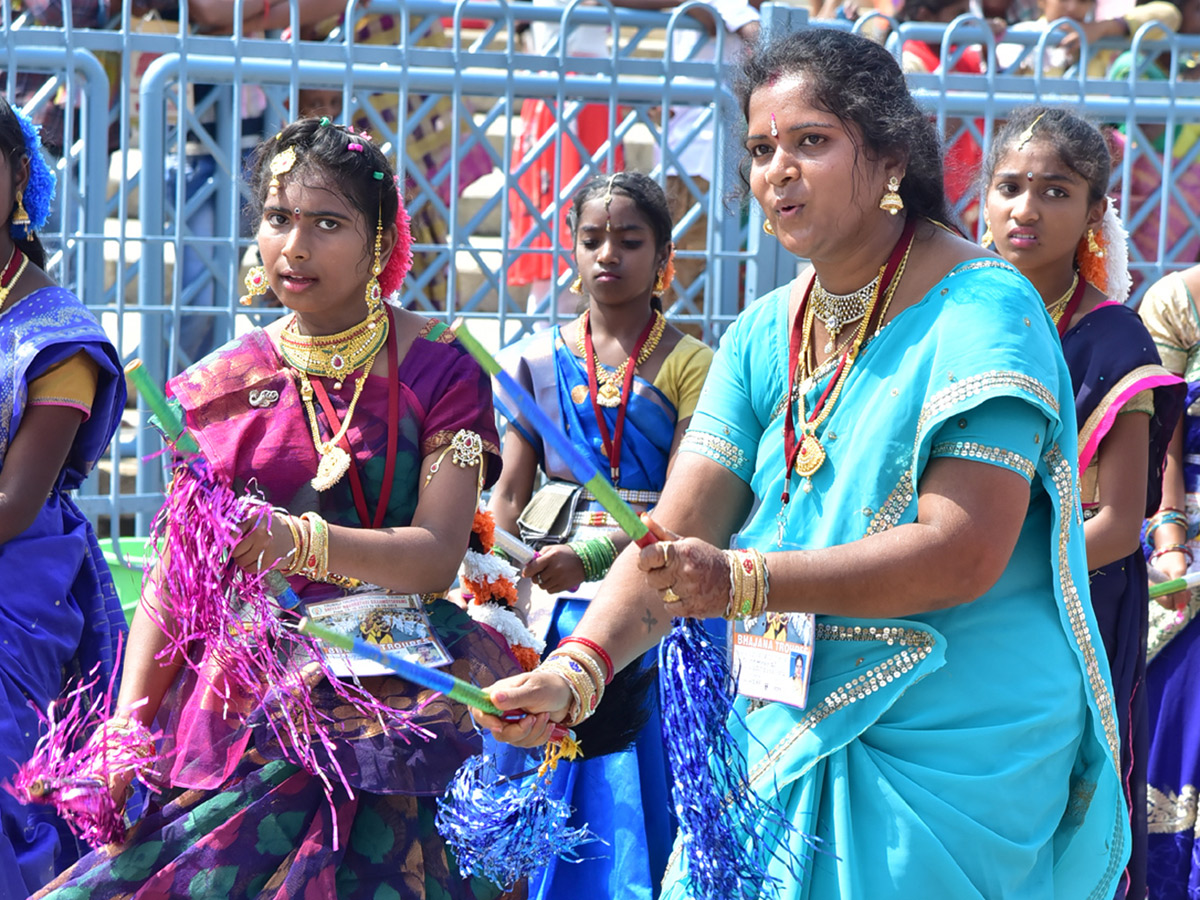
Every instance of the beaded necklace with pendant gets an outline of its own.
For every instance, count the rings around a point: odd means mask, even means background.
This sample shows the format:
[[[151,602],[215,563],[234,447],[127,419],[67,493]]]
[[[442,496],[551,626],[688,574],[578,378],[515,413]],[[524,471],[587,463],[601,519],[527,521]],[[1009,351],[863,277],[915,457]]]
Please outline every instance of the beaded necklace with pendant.
[[[588,352],[586,345],[587,335],[590,328],[589,311],[585,311],[577,329],[576,349],[579,356],[585,360],[585,365],[595,371],[598,384],[595,401],[605,408],[615,408],[621,404],[622,388],[626,372],[632,362],[635,369],[645,363],[657,347],[665,330],[666,320],[662,313],[655,310],[653,324],[635,359],[632,355],[613,371],[609,372],[603,368],[597,354]]]

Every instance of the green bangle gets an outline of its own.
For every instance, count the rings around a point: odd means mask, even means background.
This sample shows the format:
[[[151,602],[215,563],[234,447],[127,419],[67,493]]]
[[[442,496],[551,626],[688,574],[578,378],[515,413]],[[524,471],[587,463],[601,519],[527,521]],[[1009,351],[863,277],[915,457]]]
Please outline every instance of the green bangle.
[[[567,545],[580,559],[584,572],[585,581],[597,581],[603,578],[612,564],[616,557],[616,550],[611,538],[605,536],[584,541],[572,542]]]

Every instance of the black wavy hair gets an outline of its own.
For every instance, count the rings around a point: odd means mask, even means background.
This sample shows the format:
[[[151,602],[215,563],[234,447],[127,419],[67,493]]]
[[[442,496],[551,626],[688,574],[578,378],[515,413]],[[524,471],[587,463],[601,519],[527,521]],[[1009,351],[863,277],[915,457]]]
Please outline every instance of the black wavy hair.
[[[400,200],[393,167],[383,152],[366,137],[344,126],[329,123],[327,118],[308,117],[291,123],[275,136],[261,143],[256,150],[249,177],[251,199],[246,208],[255,221],[260,219],[269,194],[271,178],[270,163],[275,156],[289,148],[294,148],[297,157],[294,166],[280,179],[290,181],[307,178],[316,184],[337,189],[362,215],[368,231],[364,234],[366,254],[371,254],[375,222],[381,222],[385,230],[394,225]],[[363,148],[350,150],[351,143]]]
[[[999,163],[1025,135],[1032,126],[1031,140],[1050,144],[1063,163],[1085,180],[1088,186],[1088,201],[1093,204],[1105,197],[1109,189],[1112,165],[1109,145],[1099,130],[1091,123],[1066,109],[1043,106],[1027,106],[1015,111],[995,137],[984,160],[980,175],[983,189],[987,188]]]
[[[747,120],[750,97],[757,90],[783,76],[802,75],[810,104],[856,129],[869,160],[896,153],[908,160],[899,192],[908,213],[943,222],[951,222],[944,191],[942,158],[944,153],[935,126],[910,95],[902,71],[893,56],[880,45],[864,37],[829,28],[814,27],[778,36],[770,35],[746,53],[733,87]]]
[[[567,215],[567,223],[573,240],[576,236],[583,207],[590,200],[605,197],[610,193],[625,196],[632,200],[639,211],[648,221],[654,236],[656,250],[665,257],[667,245],[671,242],[673,221],[666,196],[662,188],[652,177],[639,172],[623,171],[608,175],[593,176],[576,192]],[[652,301],[652,307],[661,311],[661,299],[655,296]]]
[[[22,160],[27,159],[29,154],[21,124],[7,100],[0,94],[0,150],[7,159],[14,179],[14,188],[16,174]],[[13,237],[14,243],[28,258],[31,263],[44,270],[46,263],[46,252],[37,235],[30,231],[28,237]],[[16,209],[15,192],[12,207],[5,218],[4,227],[9,228]]]

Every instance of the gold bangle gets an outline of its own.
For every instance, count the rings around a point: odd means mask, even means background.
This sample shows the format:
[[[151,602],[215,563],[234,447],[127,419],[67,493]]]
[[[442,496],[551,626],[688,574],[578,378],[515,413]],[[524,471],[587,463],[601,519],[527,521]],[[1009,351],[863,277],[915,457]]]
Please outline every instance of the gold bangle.
[[[599,697],[602,693],[604,688],[604,672],[599,662],[584,651],[572,648],[559,648],[549,654],[548,658],[559,656],[573,660],[584,667],[592,679],[594,689]]]
[[[565,724],[570,728],[589,718],[594,712],[599,702],[599,695],[593,678],[579,662],[565,655],[552,655],[539,667],[559,674],[565,678],[572,689],[573,696],[578,699],[578,707],[570,710]]]

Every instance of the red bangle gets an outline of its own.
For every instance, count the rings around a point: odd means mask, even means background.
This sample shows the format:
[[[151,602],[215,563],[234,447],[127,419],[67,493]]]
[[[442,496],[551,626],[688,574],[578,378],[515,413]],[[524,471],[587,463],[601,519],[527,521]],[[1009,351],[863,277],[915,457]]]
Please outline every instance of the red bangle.
[[[580,636],[569,635],[558,642],[558,647],[560,648],[567,644],[572,642],[579,643],[596,653],[602,660],[606,668],[605,686],[610,684],[615,674],[613,661],[608,653],[596,642]]]

